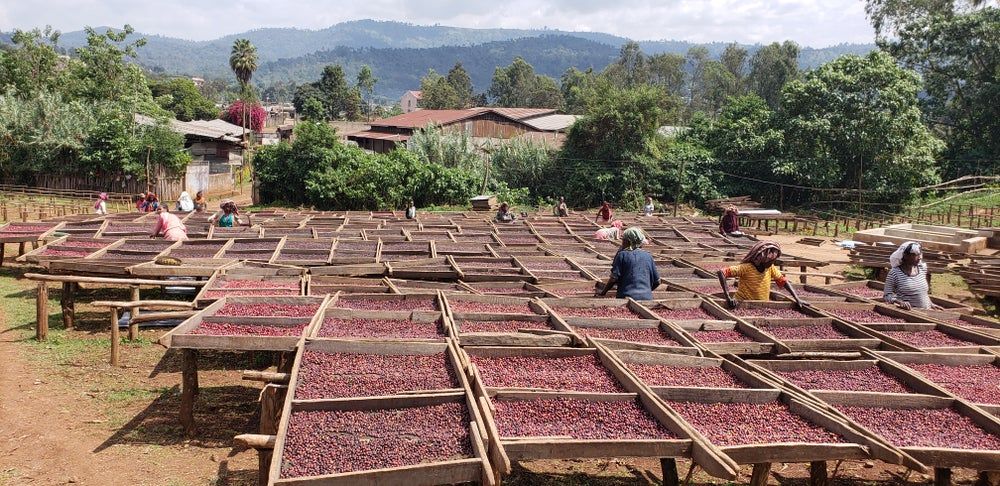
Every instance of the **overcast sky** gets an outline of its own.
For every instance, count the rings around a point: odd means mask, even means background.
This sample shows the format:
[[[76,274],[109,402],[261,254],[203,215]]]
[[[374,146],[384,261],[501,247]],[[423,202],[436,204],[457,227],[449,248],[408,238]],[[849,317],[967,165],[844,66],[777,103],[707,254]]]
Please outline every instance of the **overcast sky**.
[[[638,40],[735,41],[746,43],[768,42],[790,39],[807,46],[822,47],[843,42],[864,43],[873,41],[872,30],[864,15],[863,0],[510,0],[503,1],[391,0],[339,1],[305,0],[243,0],[239,2],[216,0],[168,0],[153,2],[129,0],[2,0],[0,4],[0,31],[50,25],[62,31],[78,30],[85,26],[120,26],[128,22],[141,32],[198,40],[206,40],[259,27],[292,27],[317,30],[339,22],[369,18],[423,24],[438,24],[463,27],[549,28],[565,30],[606,32]]]

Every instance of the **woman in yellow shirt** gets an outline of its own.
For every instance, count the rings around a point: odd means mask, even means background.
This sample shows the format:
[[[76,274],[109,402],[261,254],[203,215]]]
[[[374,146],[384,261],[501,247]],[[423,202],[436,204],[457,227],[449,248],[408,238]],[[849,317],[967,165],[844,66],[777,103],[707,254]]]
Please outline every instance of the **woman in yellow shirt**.
[[[773,281],[780,287],[787,288],[799,307],[803,304],[786,278],[774,264],[781,255],[781,248],[776,242],[760,241],[752,247],[739,265],[728,267],[717,272],[728,306],[734,309],[737,305],[736,300],[770,300],[770,286]],[[730,290],[726,279],[736,277],[739,283],[735,299],[730,294]]]

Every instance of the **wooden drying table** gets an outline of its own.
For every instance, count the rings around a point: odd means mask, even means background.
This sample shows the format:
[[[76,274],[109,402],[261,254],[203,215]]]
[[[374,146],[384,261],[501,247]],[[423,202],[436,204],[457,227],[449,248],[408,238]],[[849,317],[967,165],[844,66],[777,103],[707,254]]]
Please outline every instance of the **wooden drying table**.
[[[42,341],[47,339],[48,331],[48,284],[52,282],[61,283],[63,291],[62,304],[62,312],[64,324],[67,329],[72,329],[75,313],[75,297],[76,291],[80,284],[95,284],[99,286],[127,286],[132,288],[132,301],[139,302],[139,287],[144,286],[186,286],[199,287],[205,285],[206,281],[188,281],[114,278],[65,275],[50,275],[30,273],[23,275],[26,279],[38,282],[38,288],[36,306],[36,339]],[[141,307],[143,305],[130,307]]]

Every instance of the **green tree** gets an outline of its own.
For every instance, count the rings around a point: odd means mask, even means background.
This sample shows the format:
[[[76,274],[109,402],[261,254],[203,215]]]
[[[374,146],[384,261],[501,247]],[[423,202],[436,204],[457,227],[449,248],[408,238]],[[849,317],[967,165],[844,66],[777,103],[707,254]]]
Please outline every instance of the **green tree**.
[[[448,73],[446,78],[448,83],[454,91],[457,97],[459,107],[464,108],[471,106],[473,95],[473,85],[470,76],[464,68],[461,62],[457,62]]]
[[[172,113],[175,118],[185,121],[198,120],[208,120],[217,118],[219,111],[211,100],[205,98],[197,88],[192,80],[185,78],[171,78],[169,79],[149,79],[148,84],[154,99],[160,107]]]
[[[670,95],[677,96],[682,96],[685,85],[685,79],[686,75],[684,70],[685,62],[685,58],[677,54],[669,53],[655,55],[650,57],[648,63],[650,76],[649,83],[655,85],[663,87]]]
[[[22,96],[29,97],[41,91],[56,91],[62,89],[65,82],[65,70],[60,68],[59,54],[56,50],[60,33],[48,26],[44,29],[34,29],[29,31],[15,30],[11,37],[13,48],[0,50],[0,92],[11,88]]]
[[[459,95],[445,77],[438,74],[432,68],[421,80],[421,98],[419,102],[419,107],[427,109],[458,109],[463,107]]]
[[[735,43],[732,43],[727,45],[720,57],[720,61],[735,80],[738,91],[742,92],[744,85],[747,72],[748,53],[746,49]]]
[[[349,86],[343,68],[339,65],[328,65],[324,69],[319,80],[315,82],[299,86],[296,91],[292,101],[297,111],[304,112],[309,99],[317,99],[323,106],[321,118],[316,115],[314,102],[309,118],[317,121],[321,120],[325,121],[341,119],[354,120],[358,119],[361,112],[361,92],[358,88]]]
[[[563,100],[563,109],[566,113],[575,114],[584,114],[588,104],[593,94],[595,84],[597,81],[597,76],[591,67],[585,71],[581,71],[571,66],[561,77],[561,93]]]
[[[685,57],[686,66],[689,73],[688,93],[689,91],[688,110],[689,114],[706,110],[706,99],[708,88],[705,77],[705,66],[710,61],[709,50],[704,46],[694,46],[689,49]]]
[[[134,33],[134,29],[126,24],[123,29],[119,31],[108,29],[103,35],[91,28],[86,28],[87,44],[77,49],[76,53],[80,61],[71,64],[72,78],[67,89],[76,97],[96,102],[106,101],[124,103],[128,109],[141,112],[163,114],[154,102],[142,70],[133,62],[137,57],[137,49],[145,45],[146,41],[143,37],[128,42],[128,38]]]
[[[377,81],[368,65],[363,65],[358,74],[356,87],[361,96],[362,102],[362,113],[364,114],[366,121],[370,121],[373,109],[372,103],[372,98]]]
[[[798,64],[799,46],[790,40],[780,44],[776,42],[763,47],[756,52],[750,60],[750,70],[747,80],[749,89],[765,100],[772,109],[777,108],[780,104],[781,91],[785,84],[798,77]]]
[[[1000,9],[991,6],[979,9],[969,9],[965,2],[929,2],[874,0],[868,2],[868,11],[879,33],[879,44],[895,57],[904,67],[915,70],[923,76],[925,95],[921,97],[924,120],[949,144],[943,174],[949,179],[972,173],[995,174],[1000,166],[996,160],[1000,154],[1000,65]],[[979,159],[988,159],[985,164]]]
[[[598,204],[603,197],[613,199],[627,207],[638,206],[648,188],[648,183],[655,180],[658,167],[656,146],[657,130],[662,124],[665,92],[649,85],[629,89],[609,87],[597,95],[587,115],[578,120],[570,129],[561,154],[560,167],[565,170],[561,183],[562,191],[571,203],[582,205]]]
[[[937,181],[935,157],[944,145],[922,124],[918,100],[921,85],[917,74],[899,67],[891,56],[881,51],[874,51],[865,57],[843,56],[808,74],[804,80],[790,82],[783,91],[782,102],[787,152],[785,159],[775,167],[775,172],[786,175],[806,186],[854,188],[860,183],[867,192],[866,199],[884,202],[904,202],[913,198],[912,188]]]
[[[545,76],[537,75],[532,66],[520,57],[516,57],[508,67],[499,67],[495,70],[490,87],[487,93],[496,106],[511,107],[557,108],[562,105],[562,95],[555,81]]]
[[[634,41],[628,41],[621,47],[618,59],[606,69],[606,75],[615,82],[621,86],[629,88],[648,83],[650,76],[650,71],[648,62],[638,43]]]

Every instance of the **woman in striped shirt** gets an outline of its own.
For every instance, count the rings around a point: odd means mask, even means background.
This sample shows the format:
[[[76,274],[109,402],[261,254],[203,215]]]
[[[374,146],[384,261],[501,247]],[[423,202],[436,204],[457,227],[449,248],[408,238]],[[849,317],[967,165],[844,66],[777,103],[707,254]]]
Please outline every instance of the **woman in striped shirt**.
[[[929,295],[929,288],[931,277],[927,269],[926,263],[922,262],[922,255],[920,245],[914,242],[904,242],[890,257],[891,268],[886,278],[884,288],[884,301],[906,310],[913,308],[927,309],[928,308],[941,309],[940,306],[931,303]]]

